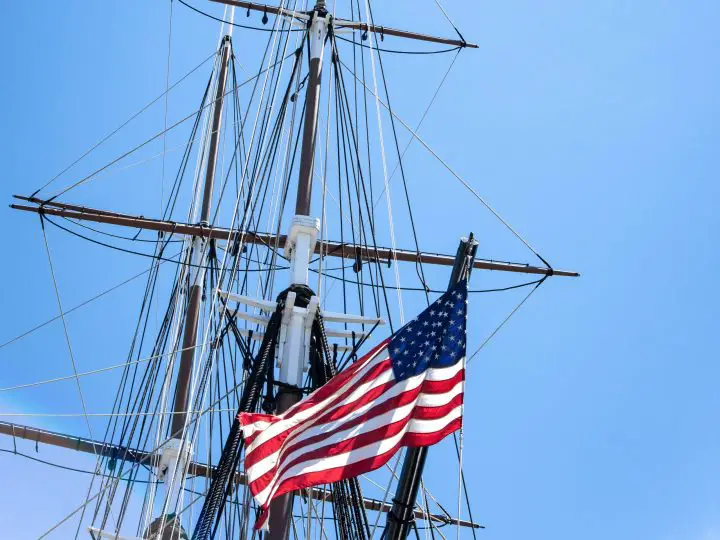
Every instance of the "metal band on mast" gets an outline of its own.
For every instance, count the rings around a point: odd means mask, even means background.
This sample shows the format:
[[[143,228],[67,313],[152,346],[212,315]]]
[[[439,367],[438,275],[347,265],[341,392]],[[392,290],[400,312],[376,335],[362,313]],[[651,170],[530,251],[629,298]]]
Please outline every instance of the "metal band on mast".
[[[415,512],[415,504],[420,486],[424,467],[428,451],[428,447],[407,448],[407,451],[400,476],[392,510],[388,513],[385,539],[390,540],[404,540],[410,532]],[[478,245],[471,233],[468,239],[461,239],[457,252],[453,269],[449,283],[448,290],[463,279],[469,278]]]

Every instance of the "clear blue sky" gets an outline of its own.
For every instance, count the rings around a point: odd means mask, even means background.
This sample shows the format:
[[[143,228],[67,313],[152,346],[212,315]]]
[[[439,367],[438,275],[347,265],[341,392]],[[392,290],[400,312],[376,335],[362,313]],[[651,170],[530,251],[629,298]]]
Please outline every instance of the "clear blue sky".
[[[478,537],[490,540],[555,540],[720,540],[720,435],[718,270],[720,141],[720,5],[716,1],[444,2],[467,39],[481,44],[479,50],[462,52],[422,130],[423,137],[553,263],[583,272],[580,280],[551,279],[470,365],[464,460],[476,519],[488,526]],[[3,61],[1,144],[3,197],[31,192],[165,88],[168,2],[67,2],[7,3],[0,24]],[[421,245],[452,253],[457,237],[472,229],[481,241],[481,257],[532,259],[416,145],[408,154],[410,187],[421,214]],[[58,313],[37,219],[3,208],[0,212],[4,241],[0,343]],[[85,498],[86,478],[1,453],[0,538],[34,538]],[[86,370],[118,363],[125,354],[142,288],[137,283],[67,318],[79,369]],[[147,261],[93,247],[52,230],[50,242],[63,302],[69,307],[147,267]],[[61,325],[55,324],[0,350],[0,387],[71,373]],[[396,110],[414,125],[451,57],[393,57],[389,82]],[[148,216],[158,207],[157,164],[100,184],[75,200],[124,209],[135,206]],[[211,53],[216,45],[218,27],[176,3],[173,33],[173,80]],[[0,395],[0,412],[79,412],[77,393],[71,382]],[[438,33],[451,33],[433,1],[377,6],[376,17],[389,24]],[[476,345],[521,297],[520,293],[499,298],[476,297],[470,335]],[[90,160],[90,170],[162,126],[161,108]],[[454,485],[445,486],[453,450],[445,445],[431,455],[427,480],[454,507]],[[83,386],[92,410],[109,411],[114,375],[100,375]],[[169,105],[171,119],[192,111],[204,87],[203,75],[189,82]],[[79,419],[15,418],[17,422],[86,435],[86,427]],[[92,462],[68,452],[40,447],[39,458],[85,468]],[[257,39],[254,34],[236,34],[236,48]],[[472,283],[479,288],[495,279],[477,272]],[[406,228],[398,229],[398,245],[411,245]],[[407,310],[420,309],[421,299],[408,299]],[[35,456],[33,444],[18,443],[20,449]],[[444,275],[434,274],[434,285],[442,286]],[[75,526],[56,535],[71,538]]]

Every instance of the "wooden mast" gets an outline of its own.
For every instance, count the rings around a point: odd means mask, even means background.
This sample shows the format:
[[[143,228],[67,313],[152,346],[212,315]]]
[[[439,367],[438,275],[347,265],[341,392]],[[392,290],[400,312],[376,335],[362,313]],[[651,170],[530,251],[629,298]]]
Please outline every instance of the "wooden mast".
[[[188,274],[189,298],[184,325],[182,346],[176,380],[170,428],[170,440],[159,449],[158,470],[158,477],[166,483],[164,511],[147,529],[146,536],[158,525],[162,538],[171,537],[178,533],[179,523],[164,514],[166,509],[170,511],[168,515],[173,517],[182,498],[183,479],[192,460],[193,449],[191,443],[185,440],[185,431],[192,374],[197,342],[198,324],[202,307],[206,260],[208,251],[208,239],[194,235],[189,243],[184,262],[189,263]],[[225,35],[222,40],[219,69],[216,85],[210,129],[207,159],[199,223],[200,227],[209,226],[222,118],[223,105],[231,47],[231,39],[229,35]]]
[[[323,59],[325,43],[329,26],[329,19],[324,0],[318,0],[309,16],[307,36],[309,63],[309,70],[305,101],[305,109],[295,213],[288,235],[294,239],[295,245],[291,245],[291,286],[307,286],[310,257],[317,245],[318,221],[311,218],[311,199]],[[283,384],[278,390],[276,401],[276,413],[281,414],[302,399],[302,393],[300,389],[303,369],[307,361],[305,349],[298,341],[298,329],[306,324],[304,319],[311,316],[307,310],[301,317],[283,315],[284,323],[288,325],[288,336],[278,380]],[[294,492],[289,492],[274,499],[270,504],[268,540],[287,540],[292,525]]]
[[[197,340],[197,330],[202,300],[202,293],[204,272],[199,268],[190,268],[190,281],[189,302],[184,330],[182,350],[176,384],[171,432],[181,439],[185,423],[190,379]],[[220,68],[217,82],[211,129],[204,188],[200,218],[200,227],[205,227],[209,225],[221,126],[223,105],[231,45],[230,36],[223,37]],[[206,266],[204,261],[207,251],[205,238],[193,236],[190,260],[199,262],[201,267]]]

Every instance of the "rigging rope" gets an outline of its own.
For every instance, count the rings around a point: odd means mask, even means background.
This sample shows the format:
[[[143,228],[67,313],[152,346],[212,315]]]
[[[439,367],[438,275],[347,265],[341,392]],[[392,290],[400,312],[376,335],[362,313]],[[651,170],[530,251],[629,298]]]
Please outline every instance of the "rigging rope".
[[[88,304],[123,286],[148,273],[151,269],[147,269],[117,284],[78,304],[62,313],[62,315],[67,315]],[[61,317],[61,315],[57,315],[1,344],[0,345],[0,349],[17,341],[55,321]]]
[[[377,102],[383,106],[394,118],[398,120],[403,127],[411,133],[432,156],[436,158],[443,167],[454,177],[487,209],[519,240],[537,257],[544,263],[549,270],[552,268],[547,262],[503,217],[465,180],[440,157],[406,122],[395,113],[390,111],[388,105],[381,100],[378,94],[367,86],[364,82],[359,80],[354,72],[344,63],[340,61],[343,67],[348,71],[362,84],[366,91],[375,97]]]
[[[182,124],[186,121],[214,104],[214,100],[199,109],[182,118],[165,129],[157,133],[151,137],[92,173],[82,178],[66,188],[49,198],[44,202],[50,202],[55,199],[91,179],[115,163],[121,160]],[[274,65],[270,66],[265,70],[250,78],[241,83],[221,96],[224,97],[256,79],[265,71],[271,69],[286,59],[287,57],[277,61]],[[47,186],[43,186],[32,195],[34,196]],[[89,153],[102,143],[104,140],[87,152]],[[133,117],[121,126],[118,130],[134,118]],[[161,94],[153,103],[162,97]]]
[[[303,28],[280,29],[255,27],[247,25],[244,25],[229,21],[216,17],[193,6],[182,0],[177,0],[182,4],[193,11],[199,14],[216,21],[231,26],[258,31],[271,32],[303,32],[307,29]],[[248,17],[249,15],[249,9],[248,11]]]
[[[51,383],[63,381],[77,377],[87,376],[141,363],[159,359],[167,356],[176,354],[185,350],[196,349],[205,345],[202,343],[193,347],[183,348],[152,356],[106,367],[79,373],[76,375],[71,375],[48,379],[31,383],[27,383],[8,387],[0,388],[0,392],[12,391],[25,388],[36,387]]]
[[[549,276],[547,275],[540,279],[525,297],[520,301],[500,324],[496,327],[467,360],[467,365],[479,353],[509,320],[543,283]]]
[[[188,262],[179,261],[175,259],[181,254],[179,254],[169,258],[147,253],[140,252],[105,243],[91,238],[71,230],[53,221],[46,215],[44,215],[44,220],[66,232],[95,244],[112,249],[130,254],[146,257],[163,262],[171,262],[181,266],[192,268],[210,269],[210,267],[205,265],[199,265]],[[266,267],[265,269],[247,270],[245,271],[252,272],[267,271]],[[287,266],[282,267],[275,267],[275,270],[284,270],[290,268]]]
[[[415,132],[419,131],[430,109],[434,103],[457,59],[460,51],[458,49],[458,52],[453,58],[448,68],[445,72],[439,84],[436,88],[431,98],[415,128]],[[400,155],[400,158],[396,164],[390,176],[391,181],[395,174],[399,167],[400,161],[405,155],[415,138],[413,134]],[[384,192],[383,190],[374,202],[374,208],[379,203]]]
[[[43,214],[41,212],[40,217],[41,227],[52,281],[59,310],[63,326],[65,339],[78,392],[89,435],[93,439],[93,432],[89,420],[85,400],[79,378],[78,372],[65,318],[57,282],[52,261],[50,249],[44,224]],[[97,451],[93,443],[93,451],[97,456]]]
[[[91,147],[69,165],[64,168],[46,183],[35,191],[30,197],[35,197],[40,192],[56,180],[62,175],[86,157],[123,128],[140,115],[188,77],[211,59],[215,57],[216,53],[215,51],[188,72],[171,86],[163,93],[158,96],[134,114],[127,120]]]

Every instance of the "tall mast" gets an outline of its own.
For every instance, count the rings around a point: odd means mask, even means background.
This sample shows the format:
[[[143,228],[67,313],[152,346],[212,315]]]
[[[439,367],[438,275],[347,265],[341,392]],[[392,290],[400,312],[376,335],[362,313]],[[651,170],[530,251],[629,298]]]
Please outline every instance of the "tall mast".
[[[202,294],[205,272],[208,238],[193,235],[187,257],[191,265],[189,277],[188,305],[183,333],[182,348],[176,382],[170,432],[171,439],[163,446],[158,467],[158,477],[166,482],[166,507],[173,513],[179,500],[182,487],[182,478],[193,454],[192,446],[184,440],[186,419],[189,403],[189,393],[197,342],[198,325],[203,301]],[[226,34],[222,39],[219,70],[213,104],[204,186],[200,211],[199,226],[204,227],[209,226],[222,119],[223,105],[231,47],[231,38]],[[166,516],[160,516],[161,524]]]
[[[207,239],[196,236],[192,238],[191,251],[191,260],[189,302],[184,330],[182,350],[176,386],[171,427],[171,433],[174,437],[181,438],[186,420],[190,378],[197,340],[197,332],[199,316],[202,304],[202,295]],[[205,179],[200,218],[200,226],[209,226],[210,215],[218,151],[228,64],[231,47],[230,35],[223,37],[220,68],[216,88]]]
[[[300,171],[296,202],[296,215],[310,215],[314,159],[318,117],[323,54],[325,39],[327,35],[327,14],[324,0],[319,0],[315,6],[309,31],[309,73],[305,104],[306,114],[303,129]]]
[[[308,34],[309,50],[309,71],[305,102],[305,110],[295,215],[292,221],[286,247],[291,259],[291,287],[307,287],[310,259],[314,251],[319,231],[319,220],[310,216],[313,174],[319,107],[324,46],[328,30],[329,20],[324,0],[318,0],[310,15]],[[277,413],[281,414],[303,398],[300,389],[307,362],[308,349],[304,342],[305,328],[313,314],[307,309],[295,309],[291,308],[283,318],[283,324],[287,325],[287,337],[280,360],[279,381],[283,384],[277,394]],[[268,540],[285,540],[288,536],[292,521],[293,492],[274,499],[270,508]]]
[[[405,540],[412,527],[415,504],[420,486],[424,467],[429,447],[417,447],[407,449],[395,496],[392,511],[388,513],[385,539],[390,540]],[[448,291],[460,281],[469,277],[473,264],[478,244],[473,238],[472,233],[468,239],[461,239],[448,287]]]

